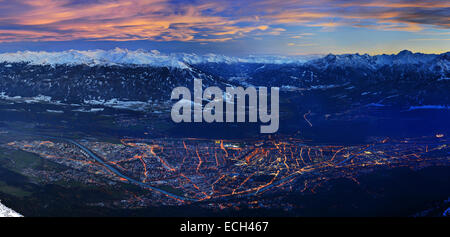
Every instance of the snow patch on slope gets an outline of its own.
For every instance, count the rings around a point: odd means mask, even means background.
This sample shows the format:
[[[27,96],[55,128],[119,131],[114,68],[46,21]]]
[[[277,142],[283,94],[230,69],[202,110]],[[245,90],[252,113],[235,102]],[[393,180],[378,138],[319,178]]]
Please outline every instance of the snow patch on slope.
[[[23,217],[22,215],[9,208],[5,206],[0,202],[0,217]]]
[[[421,105],[419,106],[410,106],[409,110],[411,111],[411,110],[428,109],[450,109],[450,107],[446,105]]]
[[[145,111],[151,107],[151,105],[149,102],[137,101],[121,101],[117,99],[111,99],[109,100],[84,100],[84,104],[95,105],[93,106],[98,105],[112,108],[117,109],[123,109],[137,111]]]

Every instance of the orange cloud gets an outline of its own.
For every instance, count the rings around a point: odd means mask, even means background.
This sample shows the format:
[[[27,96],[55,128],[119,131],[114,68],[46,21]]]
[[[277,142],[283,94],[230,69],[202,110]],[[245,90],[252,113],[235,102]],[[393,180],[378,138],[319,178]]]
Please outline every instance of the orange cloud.
[[[199,0],[192,2],[174,2],[170,0],[101,0],[90,2],[70,0],[12,0],[3,2],[0,6],[0,42],[25,41],[58,41],[82,39],[87,40],[107,40],[116,41],[139,40],[174,41],[223,42],[249,35],[255,36],[268,35],[280,35],[288,33],[285,26],[298,26],[329,28],[342,26],[374,28],[378,30],[417,31],[430,27],[450,29],[450,18],[448,14],[449,2],[436,0],[410,1],[402,0],[342,1],[320,0],[258,0],[242,1],[220,0],[213,1]]]
[[[353,6],[374,7],[396,8],[445,8],[450,7],[450,3],[447,1],[399,1],[395,2],[385,1],[368,1],[370,2],[362,3],[355,2],[338,4],[339,5],[345,7]]]
[[[202,11],[207,10],[218,11],[224,8],[218,4],[209,3],[194,5],[185,4],[172,6],[168,0],[144,0],[102,1],[98,3],[77,4],[67,0],[48,0],[28,1],[19,2],[27,7],[19,14],[0,16],[0,22],[7,24],[20,25],[26,28],[36,27],[34,36],[35,40],[53,40],[47,36],[54,36],[56,41],[62,36],[74,39],[103,40],[137,40],[141,39],[191,41],[196,40],[200,31],[204,31],[209,35],[239,35],[256,30],[265,30],[269,27],[265,25],[257,25],[250,27],[240,27],[235,25],[238,21],[219,16],[202,14]],[[27,40],[33,36],[32,31],[16,29],[16,41]],[[224,41],[229,40],[228,36],[221,39],[204,39],[201,41]],[[39,28],[47,29],[53,33],[44,36]],[[8,40],[15,40],[10,36]]]

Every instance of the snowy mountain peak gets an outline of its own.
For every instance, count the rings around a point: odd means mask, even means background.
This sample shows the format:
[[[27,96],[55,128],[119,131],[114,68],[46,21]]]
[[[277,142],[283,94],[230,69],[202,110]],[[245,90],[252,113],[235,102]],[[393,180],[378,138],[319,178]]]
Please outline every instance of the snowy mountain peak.
[[[21,51],[13,53],[6,53],[0,54],[0,62],[7,62],[14,63],[23,62],[38,65],[63,65],[61,64],[76,65],[82,64],[89,65],[141,65],[159,67],[169,67],[185,69],[191,65],[209,63],[223,63],[227,64],[244,63],[267,64],[312,64],[320,67],[327,66],[375,68],[386,65],[413,64],[425,64],[437,59],[448,61],[449,56],[449,52],[440,55],[416,53],[406,50],[401,51],[398,54],[386,55],[387,54],[371,56],[367,54],[343,54],[339,55],[329,54],[325,56],[317,55],[284,56],[276,55],[252,55],[245,57],[235,57],[213,54],[208,54],[202,55],[183,53],[164,54],[156,50],[142,50],[144,49],[132,50],[117,48],[111,50],[89,50],[85,51],[75,50],[70,50],[58,52],[34,51]]]
[[[371,68],[373,69],[388,65],[403,65],[407,64],[414,65],[422,65],[432,63],[442,59],[443,64],[449,65],[448,56],[449,52],[440,55],[436,54],[432,54],[414,53],[408,50],[404,50],[396,54],[388,55],[384,54],[371,56],[367,54],[359,55],[361,54],[345,54],[339,55],[329,54],[325,57],[310,61],[308,63],[317,67],[327,67],[331,66],[344,68],[347,67],[352,67]]]
[[[142,50],[144,49],[132,50],[116,48],[112,50],[89,50],[85,51],[75,50],[70,50],[58,52],[34,51],[20,51],[13,53],[6,53],[0,54],[0,62],[18,63],[23,62],[35,65],[63,65],[61,64],[76,65],[82,64],[89,65],[145,65],[159,67],[163,67],[188,68],[187,64],[216,63],[224,63],[228,64],[239,63],[252,63],[275,64],[299,64],[304,63],[311,59],[318,58],[318,55],[298,56],[280,56],[274,55],[262,56],[232,57],[223,55],[211,54],[200,55],[183,53],[171,54],[163,54],[157,50]]]
[[[0,62],[9,62],[13,63],[22,62],[26,62],[38,65],[59,65],[63,64],[76,65],[80,64],[93,65],[146,65],[160,67],[164,67],[187,68],[188,66],[183,62],[178,60],[177,58],[166,55],[161,55],[158,51],[152,50],[153,51],[137,50],[133,51],[125,49],[116,48],[112,50],[86,50],[88,51],[71,50],[59,52],[33,51],[21,51],[14,53],[6,53],[0,54]]]
[[[319,57],[318,55],[308,55],[292,56],[270,55],[250,55],[246,57],[232,57],[223,55],[211,54],[202,55],[190,54],[180,54],[179,59],[190,64],[213,63],[224,63],[228,64],[241,63],[269,64],[302,64],[312,59],[315,59]]]
[[[411,55],[414,53],[408,50],[403,50],[399,52],[398,55],[399,56]]]

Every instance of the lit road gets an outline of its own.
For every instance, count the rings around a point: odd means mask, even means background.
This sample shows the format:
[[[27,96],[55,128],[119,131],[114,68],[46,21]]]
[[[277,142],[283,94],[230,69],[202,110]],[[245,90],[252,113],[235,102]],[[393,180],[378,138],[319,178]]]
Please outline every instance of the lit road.
[[[198,201],[198,200],[177,195],[161,189],[138,181],[123,174],[116,169],[110,165],[108,164],[95,154],[87,148],[79,143],[70,139],[60,138],[54,138],[56,139],[60,139],[68,142],[78,147],[82,150],[88,155],[95,160],[100,163],[104,166],[109,170],[118,176],[127,180],[131,183],[135,184],[148,189],[162,193],[170,197],[184,201]]]

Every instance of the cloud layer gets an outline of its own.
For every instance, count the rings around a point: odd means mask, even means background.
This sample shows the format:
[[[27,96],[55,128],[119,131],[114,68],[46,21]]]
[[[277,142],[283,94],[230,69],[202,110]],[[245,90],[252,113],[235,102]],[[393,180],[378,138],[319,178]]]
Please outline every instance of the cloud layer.
[[[294,27],[307,27],[330,28],[342,26],[370,28],[391,31],[419,31],[430,28],[450,29],[450,2],[446,0],[407,0],[389,1],[379,0],[367,1],[340,0],[336,1],[326,0],[288,0],[228,1],[222,0],[210,1],[202,0],[190,1],[174,0],[96,0],[92,1],[82,0],[0,0],[0,42],[89,40],[96,41],[122,41],[143,40],[166,41],[221,42],[244,37],[262,37],[266,35],[278,35],[291,32],[287,29]]]

